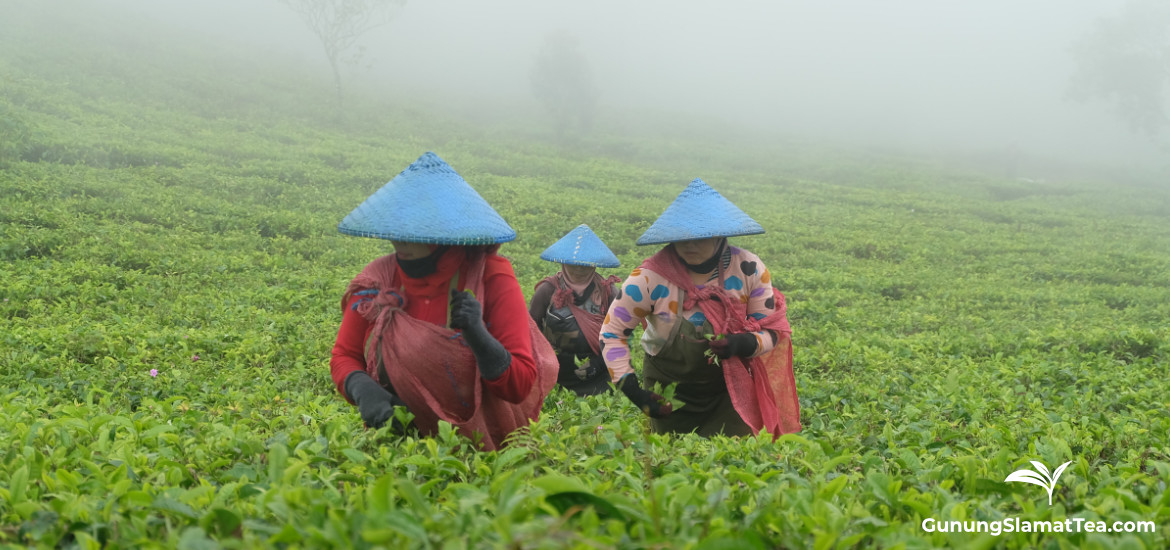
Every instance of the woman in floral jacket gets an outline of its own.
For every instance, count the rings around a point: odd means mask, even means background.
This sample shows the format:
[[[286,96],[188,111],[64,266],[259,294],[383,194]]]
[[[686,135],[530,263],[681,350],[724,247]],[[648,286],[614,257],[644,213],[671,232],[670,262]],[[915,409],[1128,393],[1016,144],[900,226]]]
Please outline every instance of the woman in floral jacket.
[[[622,286],[601,328],[602,354],[614,382],[633,403],[651,416],[653,428],[659,432],[737,435],[753,434],[765,429],[774,436],[800,430],[798,402],[792,368],[791,330],[787,322],[784,296],[771,285],[771,273],[755,253],[731,245],[726,237],[764,233],[762,227],[704,182],[696,178],[638,240],[638,244],[666,244],[632,272]],[[648,383],[662,385],[677,384],[674,396],[684,404],[677,408],[643,386],[630,364],[629,338],[644,320],[646,325],[640,341],[644,352],[643,376]]]

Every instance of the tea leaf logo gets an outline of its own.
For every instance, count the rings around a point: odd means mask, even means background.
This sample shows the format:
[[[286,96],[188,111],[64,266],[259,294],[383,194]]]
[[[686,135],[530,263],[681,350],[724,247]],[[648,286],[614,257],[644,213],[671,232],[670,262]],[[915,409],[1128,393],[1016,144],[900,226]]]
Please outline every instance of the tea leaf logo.
[[[1011,473],[1005,480],[1005,482],[1022,482],[1037,485],[1046,489],[1049,497],[1049,504],[1051,507],[1052,501],[1052,492],[1056,482],[1071,461],[1065,463],[1058,467],[1051,475],[1045,465],[1037,461],[1030,461],[1036,467],[1039,473],[1026,469],[1022,469]]]

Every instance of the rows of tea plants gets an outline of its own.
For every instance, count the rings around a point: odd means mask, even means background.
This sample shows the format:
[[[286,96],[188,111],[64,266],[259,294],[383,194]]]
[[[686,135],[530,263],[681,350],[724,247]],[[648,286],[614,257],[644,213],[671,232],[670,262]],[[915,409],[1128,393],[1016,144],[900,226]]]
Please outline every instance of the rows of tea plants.
[[[569,145],[461,124],[356,91],[341,116],[326,107],[331,90],[279,60],[263,63],[191,34],[188,46],[153,47],[133,16],[82,9],[70,17],[34,2],[17,2],[0,26],[0,462],[0,545],[49,547],[612,548],[933,547],[1160,548],[1170,544],[1170,396],[1170,189],[1104,181],[1027,182],[886,155],[778,142],[728,145],[696,134],[655,138],[598,134]],[[431,439],[367,430],[331,384],[327,366],[344,286],[370,260],[389,251],[388,242],[340,236],[335,225],[346,213],[427,149],[444,157],[518,230],[519,239],[504,246],[526,291],[557,267],[538,259],[539,252],[578,223],[590,223],[622,260],[619,276],[654,250],[632,244],[689,180],[700,176],[762,223],[768,233],[732,241],[761,255],[788,299],[804,431],[776,439],[656,435],[620,394],[581,398],[557,389],[546,401],[540,419],[499,452],[480,452],[447,427]],[[1153,521],[1155,533],[928,533],[922,521],[1008,519]],[[1071,461],[1049,499],[1041,487],[1002,481],[1034,460],[1052,467]]]

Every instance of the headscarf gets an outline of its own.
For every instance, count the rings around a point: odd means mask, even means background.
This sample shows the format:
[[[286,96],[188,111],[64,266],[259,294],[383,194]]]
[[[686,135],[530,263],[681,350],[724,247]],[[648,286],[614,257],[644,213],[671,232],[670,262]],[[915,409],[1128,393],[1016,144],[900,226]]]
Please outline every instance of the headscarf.
[[[577,295],[579,296],[584,295],[585,290],[594,282],[593,274],[594,275],[598,274],[594,270],[584,282],[574,282],[567,272],[565,265],[563,263],[561,269],[558,274],[565,285]]]

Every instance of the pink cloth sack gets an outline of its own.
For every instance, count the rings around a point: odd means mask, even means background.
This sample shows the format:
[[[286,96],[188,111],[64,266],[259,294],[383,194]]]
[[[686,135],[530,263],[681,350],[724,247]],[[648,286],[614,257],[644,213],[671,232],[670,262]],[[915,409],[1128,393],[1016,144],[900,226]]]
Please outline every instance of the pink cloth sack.
[[[510,403],[486,391],[473,354],[457,333],[449,328],[414,318],[404,312],[405,300],[396,277],[398,272],[395,255],[388,255],[369,264],[348,286],[345,297],[362,288],[374,288],[380,290],[374,300],[362,303],[357,310],[373,324],[366,350],[367,372],[376,379],[380,379],[379,356],[393,386],[414,416],[414,423],[425,436],[437,433],[438,421],[443,420],[455,426],[461,434],[479,443],[483,450],[494,450],[503,445],[508,435],[538,418],[544,399],[557,381],[558,367],[555,352],[527,315],[537,375],[530,393],[519,403]],[[477,255],[469,251],[469,267],[464,287],[479,296],[483,295],[485,256],[495,251],[487,250]]]

